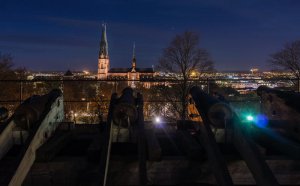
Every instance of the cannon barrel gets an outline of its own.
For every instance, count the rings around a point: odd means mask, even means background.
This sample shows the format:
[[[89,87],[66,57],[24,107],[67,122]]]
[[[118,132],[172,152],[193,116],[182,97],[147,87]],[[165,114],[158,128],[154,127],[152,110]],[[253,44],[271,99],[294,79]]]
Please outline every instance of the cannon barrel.
[[[263,112],[269,120],[275,120],[285,121],[285,124],[280,126],[280,128],[285,135],[299,142],[300,142],[300,136],[299,138],[300,130],[300,124],[299,126],[300,118],[300,93],[292,91],[285,91],[272,88],[269,88],[265,86],[261,86],[257,89],[257,93],[261,98],[261,107]]]
[[[195,103],[196,104],[202,118],[205,117],[209,120],[212,125],[219,128],[224,128],[224,120],[233,118],[232,117],[232,111],[228,104],[224,103],[217,99],[209,95],[203,91],[198,87],[193,87],[190,89],[190,93]]]
[[[257,88],[257,93],[261,98],[263,95],[264,94],[269,94],[268,97],[268,101],[272,102],[275,99],[271,96],[273,95],[284,100],[286,105],[294,109],[298,112],[300,112],[300,93],[299,93],[292,91],[285,91],[272,88],[270,88],[266,86],[261,86]]]
[[[131,124],[133,124],[137,119],[137,113],[135,97],[133,95],[133,89],[129,87],[127,87],[122,91],[122,95],[117,99],[116,104],[114,108],[113,114],[113,118],[114,124],[119,125],[120,125],[123,127],[128,127],[128,119]]]
[[[296,95],[300,96],[300,94],[293,91],[284,91],[279,89],[273,88],[267,87],[269,86],[262,85],[258,87],[257,90],[257,94],[260,95],[264,92],[269,93],[274,93],[280,95],[293,95],[298,96]]]
[[[8,110],[4,107],[0,107],[0,121],[6,120],[8,117]]]
[[[15,111],[14,116],[13,114],[13,119],[16,125],[17,126],[25,130],[28,130],[34,127],[37,121],[40,120],[44,113],[48,108],[49,110],[51,105],[56,99],[56,98],[62,95],[62,93],[59,89],[55,89],[44,95],[36,95],[32,96],[27,99],[20,105],[18,107]]]
[[[211,162],[219,162],[212,166],[216,176],[219,180],[223,180],[224,184],[222,185],[233,185],[231,180],[227,180],[230,178],[229,172],[226,166],[225,161],[221,159],[221,155],[216,144],[215,139],[209,126],[206,125],[210,124],[214,124],[214,120],[210,120],[216,118],[217,123],[224,124],[224,119],[230,119],[230,123],[233,134],[235,134],[231,136],[233,137],[232,141],[234,145],[242,157],[245,161],[249,169],[252,173],[257,185],[271,186],[275,186],[279,185],[277,181],[272,172],[264,160],[259,151],[253,142],[248,136],[246,126],[240,124],[240,121],[235,113],[231,110],[229,106],[225,104],[210,96],[204,92],[198,87],[193,87],[190,92],[196,105],[198,111],[201,115],[206,131],[206,133],[204,129],[199,133],[203,135],[203,140],[205,140],[204,135],[208,136],[203,144],[208,154],[208,157],[211,157]],[[215,115],[210,113],[218,111],[222,114],[217,114],[218,117],[212,117]],[[221,106],[215,106],[221,104]]]

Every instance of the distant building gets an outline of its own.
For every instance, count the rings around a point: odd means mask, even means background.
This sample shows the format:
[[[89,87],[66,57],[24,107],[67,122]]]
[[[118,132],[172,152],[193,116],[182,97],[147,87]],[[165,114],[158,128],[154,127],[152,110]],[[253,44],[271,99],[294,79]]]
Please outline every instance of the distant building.
[[[257,68],[251,68],[250,71],[252,74],[255,74],[259,72],[259,69]]]
[[[134,87],[134,81],[139,80],[144,80],[151,79],[154,77],[155,73],[153,68],[137,68],[137,62],[135,54],[135,45],[133,48],[133,56],[130,68],[110,68],[110,62],[108,52],[108,45],[106,33],[106,26],[104,23],[102,26],[102,35],[100,44],[100,48],[98,60],[98,73],[97,77],[98,79],[107,80],[128,80],[128,85]],[[145,88],[146,87],[150,87],[150,83],[144,83]]]
[[[66,79],[73,79],[74,78],[74,74],[69,70],[67,70],[64,75],[63,78]]]

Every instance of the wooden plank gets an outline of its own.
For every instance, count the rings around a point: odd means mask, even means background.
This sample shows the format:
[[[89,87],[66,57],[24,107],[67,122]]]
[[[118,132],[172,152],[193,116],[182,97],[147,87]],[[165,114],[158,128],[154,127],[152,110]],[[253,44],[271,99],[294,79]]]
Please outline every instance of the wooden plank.
[[[53,102],[49,111],[43,119],[37,130],[33,135],[28,146],[25,150],[25,152],[15,172],[8,185],[11,186],[22,185],[23,181],[25,178],[35,160],[36,156],[36,150],[44,143],[45,143],[48,138],[45,137],[45,133],[51,134],[56,128],[59,123],[63,120],[64,116],[63,108],[63,104],[58,104],[58,102],[62,103],[62,96],[60,96]]]
[[[13,129],[15,126],[15,124],[13,120],[11,120],[7,126],[5,128],[0,135],[0,161],[14,144],[13,137]]]

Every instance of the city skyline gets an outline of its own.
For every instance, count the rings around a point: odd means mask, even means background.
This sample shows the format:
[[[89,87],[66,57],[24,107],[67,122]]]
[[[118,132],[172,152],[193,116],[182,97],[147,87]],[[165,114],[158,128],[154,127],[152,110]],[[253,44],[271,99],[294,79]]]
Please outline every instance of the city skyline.
[[[126,67],[130,65],[132,56],[132,46],[135,41],[136,47],[137,66],[144,67],[156,65],[164,47],[167,47],[172,38],[186,30],[197,32],[200,36],[200,45],[209,51],[214,61],[217,70],[222,71],[248,70],[253,67],[265,70],[271,69],[266,62],[271,54],[282,48],[284,44],[298,39],[300,34],[300,22],[298,10],[300,3],[294,0],[286,1],[253,1],[249,2],[235,1],[189,1],[185,2],[179,1],[132,1],[128,2],[118,1],[88,1],[84,3],[79,1],[68,2],[52,1],[41,2],[34,0],[30,2],[3,1],[0,10],[2,28],[0,32],[0,52],[9,53],[13,56],[16,67],[23,66],[30,70],[42,71],[53,70],[64,71],[68,69],[96,71],[101,32],[101,22],[107,23],[107,30],[111,67]]]

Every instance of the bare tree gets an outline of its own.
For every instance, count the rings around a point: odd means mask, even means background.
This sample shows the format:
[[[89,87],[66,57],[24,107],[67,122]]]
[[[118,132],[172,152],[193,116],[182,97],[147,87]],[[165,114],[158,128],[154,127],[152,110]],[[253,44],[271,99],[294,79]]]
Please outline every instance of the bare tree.
[[[16,79],[16,76],[12,67],[14,66],[13,61],[11,55],[7,54],[1,54],[0,52],[0,86],[3,87],[3,88],[0,93],[0,100],[12,100],[19,97],[17,96],[18,88],[18,84],[17,84],[13,82],[5,81],[7,80]]]
[[[14,64],[13,63],[11,55],[7,54],[1,54],[0,52],[0,78],[1,80],[5,79],[12,78],[13,75],[14,77],[14,74],[12,68]]]
[[[287,43],[281,50],[273,54],[271,54],[269,61],[269,63],[277,68],[278,68],[290,71],[297,79],[297,81],[292,81],[297,88],[297,91],[300,92],[300,80],[299,82],[300,76],[300,40],[298,40],[291,43]]]
[[[206,50],[199,47],[199,36],[195,33],[187,31],[179,35],[176,35],[168,47],[163,50],[163,53],[158,66],[161,71],[173,73],[175,74],[174,78],[178,80],[178,83],[172,83],[171,86],[166,86],[165,93],[160,91],[160,94],[164,94],[165,98],[173,107],[178,113],[181,119],[184,120],[187,118],[187,99],[189,90],[193,84],[190,80],[191,76],[195,71],[200,77],[203,72],[205,72],[213,70],[213,62],[209,54]]]
[[[20,84],[16,82],[10,81],[6,81],[9,80],[18,80],[20,76],[21,72],[21,70],[17,69],[13,69],[14,64],[13,63],[13,59],[11,55],[9,54],[2,54],[0,51],[0,87],[2,87],[1,91],[0,92],[0,100],[3,101],[14,100],[18,100],[20,97]],[[9,102],[5,103],[4,101],[3,105],[6,104],[6,106],[10,111],[15,109],[16,104],[12,104],[12,102],[8,103]]]
[[[25,79],[26,77],[26,68],[22,67],[20,67],[13,69],[14,65],[12,56],[9,54],[2,54],[0,51],[0,80],[4,80],[8,79],[12,80],[21,79]]]
[[[278,67],[282,69],[291,71],[295,77],[299,79],[300,77],[300,40],[289,43],[287,43],[284,47],[284,48],[277,52],[273,54],[271,54],[271,58],[270,58],[269,62],[276,67]]]

